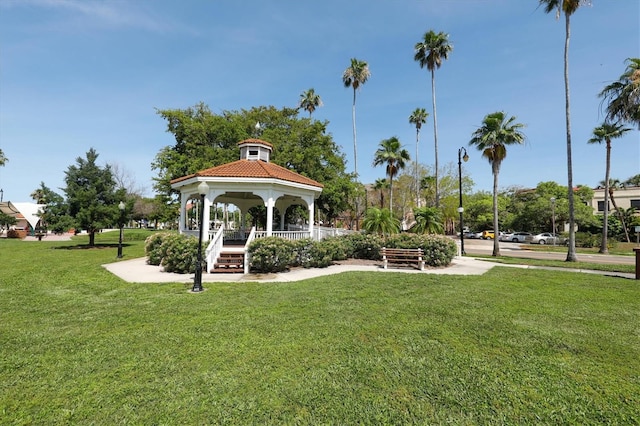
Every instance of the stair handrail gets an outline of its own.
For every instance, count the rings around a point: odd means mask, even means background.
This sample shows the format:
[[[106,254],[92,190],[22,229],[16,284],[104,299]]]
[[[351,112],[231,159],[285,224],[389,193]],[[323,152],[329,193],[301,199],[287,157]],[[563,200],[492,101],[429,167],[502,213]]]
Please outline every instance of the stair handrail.
[[[205,252],[206,261],[207,267],[207,272],[211,271],[215,265],[215,262],[222,250],[223,246],[224,225],[222,223],[211,240]]]
[[[248,274],[250,270],[250,256],[248,248],[251,243],[255,238],[256,234],[256,228],[257,227],[253,226],[250,232],[244,247],[244,274]]]

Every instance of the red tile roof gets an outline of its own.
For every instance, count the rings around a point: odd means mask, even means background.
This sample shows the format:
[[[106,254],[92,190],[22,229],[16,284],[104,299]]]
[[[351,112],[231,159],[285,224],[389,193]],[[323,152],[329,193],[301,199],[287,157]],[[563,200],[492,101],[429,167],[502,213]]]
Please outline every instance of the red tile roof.
[[[290,182],[298,183],[322,188],[324,186],[316,181],[280,166],[270,163],[262,161],[256,161],[244,159],[203,170],[193,174],[172,180],[171,184],[185,180],[194,177],[225,177],[267,179],[278,179]]]

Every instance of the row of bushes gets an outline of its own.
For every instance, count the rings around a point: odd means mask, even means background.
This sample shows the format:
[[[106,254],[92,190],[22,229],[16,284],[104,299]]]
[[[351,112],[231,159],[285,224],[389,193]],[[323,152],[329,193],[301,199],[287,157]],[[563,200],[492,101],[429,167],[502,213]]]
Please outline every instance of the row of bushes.
[[[253,241],[249,248],[251,270],[264,273],[271,272],[282,272],[292,267],[317,268],[326,267],[337,261],[353,258],[375,260],[381,259],[381,250],[384,246],[392,248],[420,248],[424,250],[427,265],[437,267],[449,265],[457,250],[455,242],[445,236],[433,235],[399,234],[384,238],[373,234],[355,233],[350,235],[327,238],[321,241],[315,241],[308,239],[294,241],[273,237],[263,238]],[[145,249],[148,264],[163,266],[165,272],[192,273],[196,270],[198,243],[196,238],[173,233],[156,233],[146,238]]]

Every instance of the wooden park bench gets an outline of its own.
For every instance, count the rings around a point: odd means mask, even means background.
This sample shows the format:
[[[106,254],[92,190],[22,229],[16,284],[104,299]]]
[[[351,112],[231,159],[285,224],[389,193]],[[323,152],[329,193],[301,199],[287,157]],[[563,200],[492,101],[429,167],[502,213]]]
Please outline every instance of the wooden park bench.
[[[423,250],[420,248],[411,249],[389,248],[383,247],[382,250],[383,268],[387,269],[389,263],[398,264],[407,264],[411,265],[416,264],[420,270],[424,270],[425,262],[424,263]]]

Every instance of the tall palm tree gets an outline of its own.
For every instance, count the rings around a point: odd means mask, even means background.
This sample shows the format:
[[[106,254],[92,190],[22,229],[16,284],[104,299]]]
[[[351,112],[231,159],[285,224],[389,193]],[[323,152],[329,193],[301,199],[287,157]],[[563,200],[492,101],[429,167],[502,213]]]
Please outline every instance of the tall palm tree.
[[[625,186],[640,186],[640,174],[636,174],[628,179],[624,182]]]
[[[419,209],[420,205],[420,192],[419,177],[418,150],[420,135],[420,130],[423,124],[425,124],[428,116],[429,115],[424,108],[416,108],[412,113],[409,118],[409,123],[415,125],[416,129],[416,146],[415,165],[416,163],[415,172],[415,179],[416,201],[416,205]]]
[[[582,5],[591,2],[588,0],[539,0],[539,4],[544,6],[545,13],[555,12],[558,19],[563,12],[565,19],[564,67],[565,99],[566,138],[567,154],[568,194],[569,220],[569,238],[568,251],[566,261],[577,261],[575,246],[575,212],[572,161],[571,136],[570,115],[569,63],[570,22],[571,15]]]
[[[593,137],[588,140],[589,144],[606,142],[606,162],[604,186],[604,198],[603,221],[603,231],[599,253],[608,253],[608,246],[607,242],[608,230],[608,216],[610,168],[611,140],[622,136],[631,129],[623,127],[621,124],[611,124],[606,122],[593,130]]]
[[[515,144],[523,144],[525,140],[525,135],[519,130],[525,126],[520,123],[515,123],[516,117],[514,116],[508,118],[504,112],[494,112],[484,117],[482,126],[474,132],[468,145],[474,145],[478,150],[482,152],[482,156],[488,160],[492,167],[493,181],[493,218],[494,240],[493,256],[500,256],[498,237],[499,233],[498,222],[498,176],[501,164],[507,154],[507,146]]]
[[[384,190],[388,189],[389,188],[389,184],[387,180],[388,179],[381,178],[376,180],[373,188],[380,191],[380,208],[384,208]]]
[[[303,92],[300,96],[298,107],[303,109],[309,112],[309,117],[311,118],[313,112],[319,107],[323,105],[322,101],[319,95],[315,93],[315,89],[311,88],[308,90]]]
[[[627,67],[625,71],[618,80],[606,86],[599,95],[608,103],[606,110],[608,120],[621,121],[636,124],[640,129],[640,58],[627,58]]]
[[[612,203],[614,210],[620,221],[622,225],[625,236],[627,242],[631,242],[630,241],[628,230],[624,217],[623,212],[617,205],[614,195],[614,191],[620,189],[624,189],[625,187],[622,181],[618,179],[609,179],[608,183],[603,181],[602,180],[601,185],[608,187],[608,193]]]
[[[405,168],[406,162],[410,160],[410,156],[407,150],[402,148],[401,143],[396,136],[383,140],[379,143],[379,147],[375,152],[373,166],[386,165],[386,172],[388,177],[390,194],[389,210],[393,213],[393,179],[399,171]]]
[[[353,88],[352,120],[353,128],[354,158],[354,172],[357,180],[358,177],[357,166],[357,149],[356,126],[356,93],[360,87],[367,82],[371,74],[367,62],[352,58],[350,66],[344,70],[342,78],[345,88]]]
[[[0,166],[4,166],[5,164],[8,160],[4,154],[1,148],[0,150]]]
[[[423,39],[414,46],[415,51],[414,60],[418,61],[421,68],[427,67],[431,74],[432,101],[433,109],[434,136],[435,156],[435,199],[436,207],[439,206],[438,176],[438,141],[436,103],[435,80],[435,70],[442,65],[442,61],[448,59],[449,53],[453,50],[453,46],[449,43],[448,34],[443,32],[435,33],[432,29],[423,35]]]

